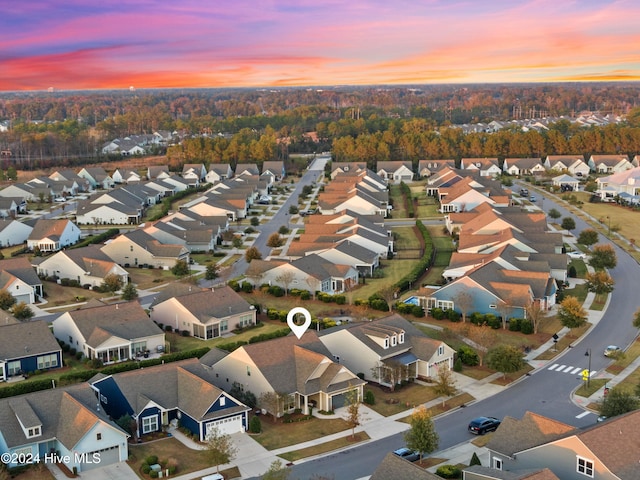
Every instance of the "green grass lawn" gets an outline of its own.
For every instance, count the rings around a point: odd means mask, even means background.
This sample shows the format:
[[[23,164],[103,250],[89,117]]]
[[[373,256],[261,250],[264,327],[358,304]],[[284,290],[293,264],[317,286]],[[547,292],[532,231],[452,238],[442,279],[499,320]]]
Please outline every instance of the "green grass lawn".
[[[434,393],[433,388],[415,383],[410,383],[397,389],[393,392],[376,384],[369,384],[365,386],[365,390],[370,390],[374,393],[375,404],[368,405],[371,409],[384,416],[389,416],[401,412],[410,408],[414,408],[419,405],[437,398],[438,395]]]
[[[341,438],[302,449],[284,453],[279,455],[282,458],[290,462],[293,462],[305,458],[333,451],[342,448],[349,447],[370,439],[369,435],[365,432],[358,432],[353,436],[349,435]]]
[[[251,437],[268,450],[272,450],[308,441],[319,439],[325,436],[344,431],[349,430],[349,426],[345,420],[338,418],[330,418],[324,419],[316,417],[304,421],[288,423],[283,423],[282,418],[273,423],[271,416],[261,417],[262,432]]]

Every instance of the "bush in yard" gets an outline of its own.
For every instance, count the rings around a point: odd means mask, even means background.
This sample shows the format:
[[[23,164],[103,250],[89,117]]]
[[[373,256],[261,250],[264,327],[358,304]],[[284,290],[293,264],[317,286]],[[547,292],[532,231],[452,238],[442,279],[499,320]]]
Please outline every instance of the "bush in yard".
[[[375,398],[374,393],[370,390],[366,390],[364,394],[364,403],[368,405],[374,405],[375,403]]]
[[[521,333],[528,335],[532,334],[534,330],[532,321],[526,319],[522,319],[520,329]]]
[[[512,331],[520,331],[521,329],[521,323],[522,319],[516,318],[512,318],[510,319],[509,320],[509,330]]]
[[[462,345],[459,349],[457,353],[460,360],[464,365],[471,366],[475,366],[479,365],[479,357],[476,351],[471,347],[466,345]]]
[[[437,307],[431,309],[431,315],[434,319],[439,320],[441,320],[445,318],[445,313],[441,308]]]
[[[462,372],[463,367],[461,359],[458,356],[455,361],[454,363],[453,370],[456,372]]]
[[[570,265],[568,271],[568,277],[571,278],[575,278],[577,277],[577,273],[576,269],[574,265]]]
[[[245,293],[251,293],[253,290],[253,286],[250,282],[246,281],[243,281],[241,285],[241,290]]]
[[[474,452],[470,461],[469,466],[480,465],[482,465],[480,460],[476,452]]]
[[[145,474],[149,474],[151,470],[150,466],[146,463],[144,463],[141,467],[142,472]]]
[[[436,474],[441,477],[447,479],[456,479],[461,477],[461,469],[455,465],[443,465],[436,470]]]
[[[301,292],[300,296],[301,300],[310,300],[311,298],[311,293],[307,290],[305,290]]]
[[[496,315],[492,314],[486,314],[485,317],[485,321],[491,328],[496,329],[500,328],[501,326],[501,322],[499,318]]]
[[[447,318],[452,322],[459,322],[461,319],[461,314],[456,311],[452,309],[450,309],[445,313],[447,314]]]
[[[239,292],[240,290],[240,284],[235,280],[231,280],[228,282],[228,286],[234,290],[235,292]]]
[[[149,465],[153,465],[158,463],[158,457],[155,455],[151,455],[147,457],[146,456],[145,462]]]
[[[261,432],[261,422],[258,416],[253,416],[250,421],[249,429],[250,433],[252,433],[256,434]]]
[[[274,285],[269,288],[269,294],[270,294],[276,297],[280,297],[284,296],[284,289],[277,285]]]

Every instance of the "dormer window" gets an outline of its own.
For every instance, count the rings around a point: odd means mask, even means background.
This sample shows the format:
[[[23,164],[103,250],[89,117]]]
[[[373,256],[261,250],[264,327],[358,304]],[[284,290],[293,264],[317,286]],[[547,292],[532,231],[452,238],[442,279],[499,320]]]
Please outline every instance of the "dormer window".
[[[403,344],[404,342],[405,336],[404,332],[401,332],[398,337],[398,342],[399,344]]]
[[[389,339],[387,336],[384,340],[384,348],[387,349],[389,348]]]
[[[36,437],[41,435],[41,427],[39,426],[35,427],[33,427],[28,429],[27,434],[27,438],[31,438]]]
[[[391,346],[396,346],[397,344],[397,335],[394,334],[391,338]]]

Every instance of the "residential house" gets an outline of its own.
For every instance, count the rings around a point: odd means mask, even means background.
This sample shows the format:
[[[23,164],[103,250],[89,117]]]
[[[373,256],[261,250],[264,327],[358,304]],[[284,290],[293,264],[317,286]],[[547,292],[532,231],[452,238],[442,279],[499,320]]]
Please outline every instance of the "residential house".
[[[320,213],[324,215],[332,215],[345,210],[349,210],[361,215],[381,215],[386,217],[389,209],[389,193],[385,180],[369,170],[349,170],[342,173],[338,173],[318,196],[318,205]]]
[[[494,178],[502,174],[502,170],[498,158],[462,158],[460,168],[473,171],[477,171],[481,177],[490,177]]]
[[[0,219],[0,247],[4,247],[24,244],[29,237],[33,229],[33,227],[25,223],[12,219],[2,218],[4,219]]]
[[[248,280],[256,286],[266,283],[279,286],[286,291],[293,288],[325,293],[332,295],[341,294],[358,285],[359,277],[358,271],[354,266],[335,264],[315,254],[311,254],[294,260],[290,262],[274,260],[265,261],[261,260],[253,260],[247,269],[246,274]]]
[[[635,168],[596,179],[597,189],[593,194],[600,197],[601,201],[615,201],[617,197],[625,196],[630,203],[638,203],[640,195],[640,166]]]
[[[125,203],[114,201],[107,203],[103,203],[95,197],[86,200],[82,200],[77,203],[76,218],[77,225],[136,225],[140,223],[145,208],[138,202]]]
[[[23,302],[27,304],[33,304],[42,299],[44,295],[42,282],[26,257],[14,257],[0,260],[0,287],[10,293],[15,298],[17,303]]]
[[[204,181],[207,173],[206,167],[201,163],[199,164],[187,164],[183,165],[182,175],[181,173],[182,178],[186,180],[193,185],[197,185]]]
[[[24,200],[20,198],[8,197],[0,197],[0,219],[12,218],[16,218],[19,213],[26,213],[27,209],[27,205]]]
[[[293,335],[241,346],[229,354],[219,351],[211,351],[199,360],[204,363],[213,355],[216,363],[208,364],[215,374],[217,385],[221,388],[228,390],[236,383],[243,385],[245,390],[254,393],[258,399],[264,394],[279,395],[282,402],[278,408],[264,403],[257,405],[278,418],[284,413],[291,412],[295,409],[301,409],[304,414],[308,414],[310,407],[315,406],[318,410],[331,411],[346,405],[346,395],[354,391],[358,399],[362,399],[364,382],[344,366],[332,360],[332,355],[326,348],[313,330],[307,330],[300,339]]]
[[[372,276],[375,269],[379,267],[380,261],[380,256],[374,251],[350,241],[343,241],[332,247],[317,252],[317,255],[335,264],[349,265],[357,269],[360,276]]]
[[[81,231],[71,220],[65,219],[38,219],[35,223],[33,229],[27,239],[27,247],[32,251],[37,248],[40,252],[54,252],[76,243],[80,240]]]
[[[366,162],[331,162],[331,172],[330,176],[332,180],[339,174],[347,172],[358,172],[367,170],[367,166]]]
[[[28,202],[47,201],[51,198],[53,198],[51,189],[46,185],[41,184],[19,183],[14,183],[7,186],[0,190],[0,196],[7,198],[17,198],[21,202]]]
[[[248,327],[256,324],[256,309],[228,286],[218,288],[195,291],[175,296],[170,298],[157,300],[152,303],[150,315],[152,320],[159,324],[170,326],[176,331],[186,331],[191,336],[205,340],[216,338],[229,334],[233,329]]]
[[[128,302],[108,305],[90,306],[61,314],[52,322],[54,334],[59,341],[64,342],[83,354],[87,359],[97,359],[106,364],[134,359],[147,352],[163,352],[165,345],[164,333],[150,318],[138,302]]]
[[[91,189],[102,189],[107,190],[114,187],[115,183],[111,176],[101,167],[84,167],[78,172],[78,176],[84,179],[88,182]]]
[[[29,459],[37,457],[44,461],[45,455],[55,453],[60,457],[69,458],[65,465],[70,471],[84,472],[128,460],[128,434],[113,422],[102,409],[96,407],[95,393],[86,382],[74,386],[44,390],[19,396],[0,399],[0,454],[10,453],[10,460]],[[20,463],[10,461],[5,464],[9,468],[20,466]]]
[[[115,275],[119,277],[123,285],[127,285],[129,278],[128,272],[112,260],[101,250],[99,245],[92,245],[84,247],[60,251],[50,256],[34,258],[34,265],[40,277],[54,277],[58,279],[68,279],[77,282],[79,286],[88,286],[93,287],[100,286],[108,275]]]
[[[633,168],[634,166],[629,160],[628,155],[625,154],[621,155],[591,155],[588,161],[588,164],[591,170],[599,174],[610,174],[619,173]]]
[[[185,246],[177,244],[163,244],[141,229],[136,229],[120,235],[102,247],[102,251],[115,262],[126,268],[131,267],[142,267],[169,269],[173,267],[179,260],[189,261],[189,251]]]
[[[439,159],[437,160],[420,160],[418,164],[418,175],[421,177],[428,177],[432,175],[436,172],[441,170],[445,167],[455,168],[455,159]]]
[[[155,165],[147,167],[147,172],[146,174],[147,180],[154,180],[158,179],[167,178],[171,176],[168,165]]]
[[[530,175],[539,175],[544,173],[546,169],[541,158],[505,158],[502,167],[504,173],[515,176]]]
[[[265,178],[269,178],[268,184],[270,185],[280,181],[286,177],[286,173],[284,163],[283,161],[265,161],[262,166],[262,170],[261,177]]]
[[[164,218],[145,227],[144,231],[163,244],[171,244],[182,245],[188,249],[190,253],[199,252],[213,252],[215,248],[217,239],[221,232],[218,226],[215,228],[211,226],[192,221],[184,221],[177,219],[169,222]]]
[[[558,187],[563,191],[576,191],[579,189],[580,179],[571,176],[566,174],[562,174],[552,178],[552,184],[557,187]]]
[[[223,181],[229,179],[233,177],[233,171],[229,164],[210,164],[209,169],[205,177],[206,182],[213,184],[217,182]]]
[[[549,468],[537,468],[514,471],[506,471],[493,469],[493,468],[480,465],[474,465],[463,469],[462,474],[462,480],[561,480]]]
[[[51,174],[47,177],[57,182],[72,182],[76,184],[75,190],[78,192],[85,192],[89,190],[90,184],[88,180],[82,177],[77,173],[70,169],[64,169],[60,170],[56,170]]]
[[[412,161],[377,161],[377,170],[376,172],[378,176],[389,183],[398,184],[402,182],[408,183],[413,181],[414,173],[412,169]]]
[[[588,164],[584,161],[584,157],[581,155],[548,155],[544,163],[545,167],[549,170],[555,170],[561,172],[567,171],[570,174],[579,177],[587,177],[591,170]]]
[[[141,175],[138,172],[129,170],[130,171],[117,169],[112,173],[112,178],[115,184],[131,183],[140,182],[142,179]]]
[[[459,212],[472,210],[482,203],[487,203],[495,207],[507,207],[510,203],[510,197],[508,193],[502,186],[500,182],[487,179],[483,179],[479,182],[472,177],[466,177],[448,187],[438,187],[438,194],[440,197],[440,211],[444,213]]]
[[[441,480],[439,476],[426,470],[422,467],[413,463],[390,452],[384,458],[369,478],[369,480],[388,480],[401,478],[404,480]]]
[[[37,370],[42,371],[63,367],[62,350],[52,333],[46,321],[42,320],[14,323],[6,323],[0,317],[0,381],[5,381],[12,377],[29,374]]]
[[[248,429],[248,407],[214,385],[211,378],[214,374],[203,366],[197,358],[109,375],[99,374],[89,382],[100,400],[101,407],[113,418],[117,419],[127,415],[136,421],[138,437],[148,434],[162,431],[172,424],[177,424],[186,429],[200,442],[206,442],[210,429],[216,426],[221,434],[241,433]]]
[[[629,446],[640,443],[640,410],[635,410],[583,429],[577,428],[532,412],[526,412],[520,420],[507,416],[486,445],[490,455],[490,467],[496,470],[519,472],[523,470],[540,468],[543,464],[558,477],[564,480],[591,478],[596,480],[623,479],[639,479],[638,460],[635,455],[630,454]]]
[[[439,368],[446,367],[453,370],[455,350],[441,341],[429,338],[400,315],[394,314],[387,317],[364,323],[349,324],[320,332],[319,338],[331,353],[334,360],[365,379],[377,382],[383,385],[392,386],[406,380],[419,378],[423,379],[435,377]]]
[[[241,175],[252,175],[259,176],[260,174],[257,164],[253,163],[237,163],[235,170],[235,176],[237,177]]]

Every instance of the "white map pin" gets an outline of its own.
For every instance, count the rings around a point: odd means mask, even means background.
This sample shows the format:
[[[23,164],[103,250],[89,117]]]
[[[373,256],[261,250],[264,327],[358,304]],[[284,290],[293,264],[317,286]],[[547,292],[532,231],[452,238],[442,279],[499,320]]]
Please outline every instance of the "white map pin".
[[[306,309],[302,307],[295,307],[288,312],[287,319],[287,323],[290,328],[299,340],[311,324],[311,316],[310,312]],[[302,325],[298,325],[294,323],[294,319],[296,314],[300,314],[304,315],[305,320]]]

